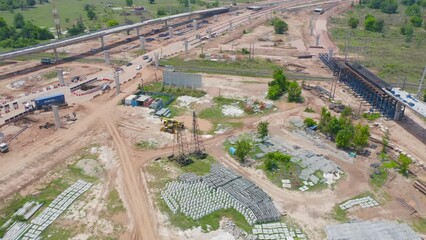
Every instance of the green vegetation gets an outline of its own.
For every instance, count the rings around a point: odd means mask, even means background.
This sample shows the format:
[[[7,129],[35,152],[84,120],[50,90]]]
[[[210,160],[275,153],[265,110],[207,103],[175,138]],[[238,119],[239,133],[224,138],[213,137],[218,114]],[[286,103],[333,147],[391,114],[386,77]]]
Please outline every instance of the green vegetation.
[[[295,102],[299,103],[303,102],[303,99],[301,95],[302,91],[302,89],[296,81],[295,81],[288,83],[288,101],[291,102]]]
[[[369,14],[368,13],[365,17],[365,22],[364,20],[365,26],[365,30],[375,32],[382,32],[384,27],[384,20],[382,19],[376,19],[373,15]]]
[[[421,218],[414,220],[411,225],[415,231],[423,234],[426,234],[426,219],[424,218]]]
[[[117,190],[115,189],[113,189],[113,190],[109,192],[107,199],[107,206],[106,204],[107,210],[109,215],[114,215],[125,211],[126,210],[122,201]]]
[[[246,158],[252,150],[253,148],[251,141],[247,139],[241,139],[237,141],[236,145],[235,149],[236,148],[235,156],[237,157],[240,162],[245,162]]]
[[[203,159],[193,159],[194,162],[191,164],[184,166],[180,167],[180,169],[184,172],[189,173],[193,173],[200,176],[205,175],[209,173],[211,168],[211,165],[217,161],[210,155]]]
[[[268,153],[265,157],[261,159],[262,163],[259,167],[261,169],[265,172],[266,176],[271,182],[280,187],[282,187],[282,179],[291,179],[298,176],[298,168],[297,164],[290,161],[291,156],[283,154],[279,152],[271,152],[273,153]],[[293,186],[295,183],[293,181]]]
[[[390,14],[395,13],[397,13],[398,5],[398,1],[396,0],[370,0],[366,2],[370,8],[375,9],[379,9],[384,13]]]
[[[67,228],[58,226],[58,224],[54,223],[41,233],[41,238],[44,239],[53,240],[57,240],[70,239],[77,234],[78,234],[78,229],[69,226],[65,227]]]
[[[354,148],[358,151],[362,150],[368,143],[368,141],[370,134],[368,125],[364,125],[360,124],[354,125],[351,120],[347,115],[348,115],[350,111],[346,114],[342,114],[340,118],[338,118],[335,116],[331,116],[331,113],[323,106],[321,113],[321,117],[320,121],[318,125],[318,129],[324,133],[330,135],[335,141],[337,147],[346,149],[349,148]]]
[[[274,80],[268,83],[269,87],[268,88],[267,98],[273,100],[277,100],[288,90],[289,84],[285,75],[284,74],[282,69],[280,69],[276,68],[273,73],[273,78]]]
[[[259,123],[257,127],[257,131],[259,135],[262,139],[267,136],[269,135],[268,126],[269,126],[269,122],[262,121],[260,122]]]
[[[304,111],[305,112],[311,113],[315,113],[315,110],[314,109],[310,107],[306,107]]]
[[[349,26],[353,29],[357,28],[357,27],[359,23],[359,19],[353,16],[351,16],[348,21]]]
[[[274,26],[274,30],[276,34],[283,34],[288,31],[288,24],[279,18],[278,17],[274,17],[271,21],[271,25]]]
[[[148,141],[144,140],[146,141],[141,141],[138,143],[136,143],[136,146],[141,149],[145,150],[150,149],[156,149],[158,147],[158,143],[154,141]]]
[[[386,182],[388,178],[388,174],[389,176],[387,169],[384,167],[380,167],[380,169],[377,169],[381,172],[380,173],[379,175],[373,173],[372,178],[370,180],[370,184],[376,187],[377,188],[381,188]]]
[[[381,153],[386,154],[390,139],[390,131],[387,129],[383,137],[382,138],[382,149]]]
[[[381,117],[381,114],[379,113],[364,113],[363,112],[362,117],[370,121],[373,121]]]
[[[407,177],[409,172],[408,173],[409,166],[412,162],[412,159],[403,154],[400,154],[397,160],[395,160],[391,158],[386,154],[382,152],[380,156],[381,159],[384,160],[383,167],[390,169],[393,169],[391,168],[398,170],[399,173]]]
[[[206,92],[202,90],[187,88],[180,88],[172,86],[166,86],[159,82],[158,82],[147,85],[141,86],[138,87],[138,90],[142,90],[148,92],[159,92],[171,94],[175,96],[176,98],[180,96],[190,96],[199,98],[204,96],[205,94],[206,96]]]
[[[316,126],[318,123],[314,120],[311,118],[305,118],[304,120],[304,124],[308,127]]]
[[[370,69],[386,81],[396,83],[396,76],[406,76],[409,83],[417,84],[423,70],[423,65],[419,64],[424,58],[424,52],[426,52],[426,29],[422,28],[414,28],[409,16],[405,14],[407,6],[401,5],[398,8],[398,13],[392,14],[386,14],[381,11],[364,7],[366,5],[358,5],[352,9],[341,15],[333,17],[330,21],[331,34],[334,42],[336,42],[339,48],[343,49],[345,41],[349,32],[351,31],[350,44],[356,48],[359,47],[364,48],[367,55],[362,56],[363,65]],[[369,14],[374,15],[375,19],[383,19],[385,24],[382,33],[377,32],[367,31],[361,26],[365,26],[365,21],[364,17]],[[353,15],[361,21],[356,29],[351,29],[348,25],[348,21]],[[417,90],[416,87],[408,86],[407,91]],[[424,17],[426,12],[423,9],[422,16]]]
[[[42,78],[50,79],[55,78],[57,75],[57,71],[53,70],[54,71],[50,71],[42,75],[44,77]]]
[[[333,209],[332,216],[333,219],[341,223],[345,223],[349,221],[348,217],[347,216],[347,212],[339,207],[339,204],[336,204]]]
[[[273,73],[277,66],[275,63],[261,59],[248,59],[236,61],[211,61],[206,59],[194,60],[185,60],[181,58],[177,57],[166,59],[162,59],[160,62],[161,65],[170,65],[179,70],[185,72],[199,73],[200,72],[214,74],[222,74],[242,76],[257,77],[270,77]]]
[[[213,122],[228,119],[233,117],[228,117],[224,115],[222,111],[222,107],[225,105],[236,105],[242,109],[243,109],[243,104],[240,100],[222,97],[214,97],[213,99],[214,105],[213,107],[204,109],[199,113],[199,117],[205,119],[213,121]]]

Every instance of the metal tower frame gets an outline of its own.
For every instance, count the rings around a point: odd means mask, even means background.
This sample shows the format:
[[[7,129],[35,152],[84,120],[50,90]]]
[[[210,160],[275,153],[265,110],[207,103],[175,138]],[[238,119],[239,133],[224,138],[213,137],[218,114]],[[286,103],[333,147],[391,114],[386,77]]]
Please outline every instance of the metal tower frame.
[[[192,133],[193,147],[193,151],[192,153],[198,158],[205,158],[206,156],[205,149],[202,138],[201,137],[199,134],[199,127],[196,114],[194,110],[193,112],[193,126]]]
[[[57,8],[55,2],[52,0],[52,12],[54,20],[55,27],[58,39],[61,39],[62,37],[62,33],[60,25],[60,21]]]

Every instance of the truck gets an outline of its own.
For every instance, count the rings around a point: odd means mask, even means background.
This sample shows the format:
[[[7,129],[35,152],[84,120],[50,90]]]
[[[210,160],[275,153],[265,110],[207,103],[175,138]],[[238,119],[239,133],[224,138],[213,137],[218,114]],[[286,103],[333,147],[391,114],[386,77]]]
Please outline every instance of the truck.
[[[42,64],[53,64],[56,62],[52,59],[48,58],[42,58],[41,61]]]
[[[35,105],[35,109],[39,110],[47,107],[48,108],[52,106],[53,105],[61,105],[65,104],[65,98],[64,94],[60,93],[59,94],[55,94],[47,96],[41,97],[34,99]]]
[[[5,153],[9,151],[9,147],[7,143],[1,143],[0,146],[0,151],[1,153]]]

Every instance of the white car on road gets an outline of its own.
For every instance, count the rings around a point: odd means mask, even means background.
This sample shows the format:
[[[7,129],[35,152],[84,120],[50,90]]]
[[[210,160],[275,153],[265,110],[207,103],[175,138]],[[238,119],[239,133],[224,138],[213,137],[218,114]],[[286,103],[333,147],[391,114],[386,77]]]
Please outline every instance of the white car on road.
[[[141,65],[137,65],[136,70],[138,70],[142,69],[142,66]]]

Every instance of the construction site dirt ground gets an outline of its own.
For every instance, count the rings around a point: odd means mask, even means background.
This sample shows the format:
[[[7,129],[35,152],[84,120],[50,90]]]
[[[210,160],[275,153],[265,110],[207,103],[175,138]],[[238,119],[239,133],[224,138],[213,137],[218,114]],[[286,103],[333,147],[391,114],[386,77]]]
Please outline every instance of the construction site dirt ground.
[[[135,80],[122,86],[122,93],[117,95],[105,94],[90,101],[65,110],[61,114],[70,114],[75,111],[79,120],[58,130],[37,128],[40,123],[54,120],[50,113],[31,116],[36,122],[30,121],[31,127],[23,132],[12,144],[11,152],[1,157],[2,166],[0,170],[0,198],[4,206],[14,193],[34,194],[53,180],[61,177],[60,170],[81,160],[77,157],[91,145],[99,152],[99,163],[104,172],[85,198],[76,202],[74,207],[59,222],[63,228],[84,225],[83,231],[73,239],[85,239],[89,236],[102,236],[111,234],[111,226],[121,225],[118,239],[194,239],[207,238],[207,235],[201,233],[201,229],[185,232],[169,226],[165,216],[159,212],[156,202],[150,197],[146,180],[150,177],[145,168],[158,157],[165,157],[173,152],[171,144],[173,135],[159,131],[162,121],[151,116],[148,109],[122,106],[118,103],[127,96],[135,92],[139,82]],[[302,121],[307,116],[318,120],[321,107],[327,106],[329,102],[320,98],[309,91],[303,91],[305,102],[301,104],[287,103],[284,99],[274,103],[278,109],[268,115],[243,117],[239,120],[244,124],[241,128],[231,130],[204,139],[207,152],[218,161],[255,183],[270,195],[279,210],[287,213],[289,217],[298,223],[311,239],[324,239],[324,225],[337,222],[331,216],[336,204],[366,192],[372,192],[381,203],[380,207],[365,209],[355,209],[348,214],[348,218],[402,220],[410,223],[421,217],[426,217],[425,201],[426,197],[412,187],[412,179],[395,174],[395,178],[380,189],[374,189],[369,183],[372,170],[370,164],[378,161],[376,154],[379,149],[373,150],[370,158],[359,156],[353,159],[348,157],[331,142],[323,138],[324,148],[317,147],[310,139],[294,133],[290,120],[297,119]],[[284,136],[288,142],[324,155],[339,165],[345,173],[345,177],[333,189],[328,189],[317,192],[300,192],[281,189],[269,182],[263,172],[253,168],[243,167],[228,155],[222,144],[227,138],[244,132],[255,131],[259,121],[268,121],[270,130],[272,136]],[[208,99],[221,95],[226,97],[239,98],[249,97],[264,98],[267,88],[267,79],[205,74],[203,78]],[[380,124],[391,129],[391,143],[396,145],[420,161],[426,154],[425,141],[420,136],[416,137],[406,130],[404,123],[397,123],[383,119],[379,119]],[[109,218],[101,214],[106,210],[107,195],[116,188],[125,210]],[[338,85],[336,91],[336,99],[358,110],[360,100],[353,96],[345,86]],[[306,71],[327,76],[331,76],[316,59],[301,62],[309,66]],[[286,21],[300,25],[303,32],[309,25],[309,14],[299,13],[301,15],[287,17]],[[312,37],[290,30],[289,37],[295,45],[312,41]],[[153,68],[147,68],[142,71],[145,83],[156,81]],[[143,149],[136,147],[138,142],[155,140],[158,144],[154,149]],[[417,210],[417,214],[411,216],[411,211],[396,201],[396,197],[400,197]],[[256,34],[265,35],[272,30],[261,25],[246,35]],[[407,110],[406,114],[424,131],[425,123]],[[281,60],[283,65],[288,61],[300,62],[292,56],[294,48],[284,56],[290,60]],[[222,239],[229,236],[220,230],[208,237]],[[192,106],[198,111],[212,106],[211,102]],[[208,120],[199,120],[204,132],[212,126]],[[330,90],[330,82],[310,82],[311,85],[320,85]],[[6,131],[11,133],[19,131],[21,125],[7,127]],[[189,125],[192,119],[187,112],[180,119]],[[371,126],[372,133],[380,138],[385,133]],[[86,213],[86,216],[74,215],[76,209]],[[303,112],[307,106],[313,108],[315,113]],[[200,48],[192,52],[193,56],[198,55]],[[366,106],[362,106],[361,111],[369,110]],[[418,174],[424,174],[424,170]]]

